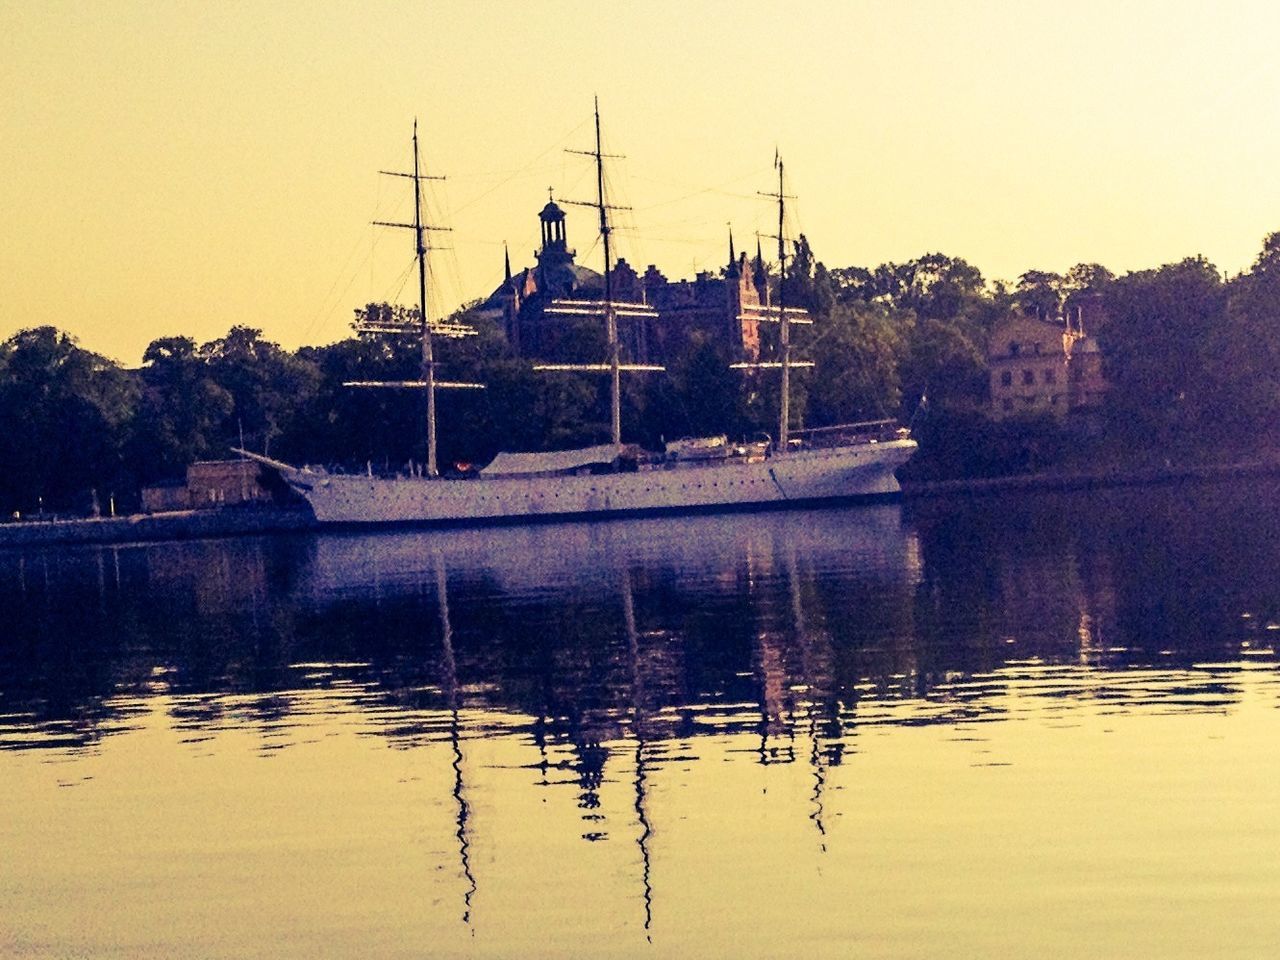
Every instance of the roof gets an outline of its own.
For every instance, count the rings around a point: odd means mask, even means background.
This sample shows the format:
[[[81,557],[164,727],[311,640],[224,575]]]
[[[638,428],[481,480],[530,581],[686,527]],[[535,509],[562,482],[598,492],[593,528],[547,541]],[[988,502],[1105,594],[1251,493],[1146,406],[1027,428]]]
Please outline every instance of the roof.
[[[553,220],[563,219],[565,215],[562,209],[553,201],[549,201],[547,205],[540,211],[540,218],[544,220]]]
[[[531,453],[500,453],[479,473],[484,477],[499,477],[559,473],[597,464],[610,464],[619,458],[625,448],[621,445],[605,444],[574,450]]]
[[[569,267],[575,278],[575,290],[603,290],[603,275],[594,269],[570,262]],[[502,298],[511,287],[505,282],[499,286],[483,301],[482,306],[499,310]],[[536,268],[525,268],[513,274],[513,282],[519,284],[523,289],[523,278],[530,273],[536,274]]]

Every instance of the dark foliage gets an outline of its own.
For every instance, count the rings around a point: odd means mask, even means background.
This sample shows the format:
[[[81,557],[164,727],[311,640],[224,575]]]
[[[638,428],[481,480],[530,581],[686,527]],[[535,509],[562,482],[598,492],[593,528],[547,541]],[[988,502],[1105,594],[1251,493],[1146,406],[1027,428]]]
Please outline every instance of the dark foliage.
[[[1085,460],[1098,442],[1048,420],[988,421],[985,343],[993,323],[1014,308],[1049,314],[1100,298],[1109,320],[1098,332],[1110,385],[1103,436],[1110,448],[1162,456],[1212,444],[1272,440],[1280,412],[1280,234],[1271,235],[1252,269],[1228,282],[1202,257],[1116,278],[1100,264],[1080,264],[1062,275],[1028,270],[1012,289],[986,282],[976,267],[937,252],[903,264],[828,269],[800,237],[785,284],[786,302],[808,308],[818,322],[795,330],[795,353],[818,364],[793,379],[793,425],[816,426],[893,416],[908,420],[927,394],[930,411],[917,427],[922,449],[907,471],[918,478],[981,476],[1049,468],[1065,459]],[[22,330],[0,344],[0,511],[88,511],[112,497],[124,508],[136,502],[139,485],[180,475],[193,460],[224,457],[239,443],[297,461],[392,468],[422,459],[424,399],[420,391],[351,389],[344,382],[416,379],[421,358],[414,338],[355,336],[327,346],[286,351],[251,327],[233,326],[225,337],[200,345],[186,336],[159,338],[148,347],[139,370],[126,370],[49,326]],[[537,373],[513,354],[494,319],[471,308],[456,317],[477,329],[478,336],[438,344],[443,377],[487,383],[487,390],[441,393],[438,404],[442,464],[484,462],[501,449],[551,449],[602,441],[609,433],[606,378]],[[725,433],[736,437],[777,430],[776,372],[741,373],[718,343],[693,335],[667,363],[668,372],[626,378],[623,431],[652,448],[680,436]],[[603,354],[602,331],[571,322],[550,339],[558,359],[590,360]]]

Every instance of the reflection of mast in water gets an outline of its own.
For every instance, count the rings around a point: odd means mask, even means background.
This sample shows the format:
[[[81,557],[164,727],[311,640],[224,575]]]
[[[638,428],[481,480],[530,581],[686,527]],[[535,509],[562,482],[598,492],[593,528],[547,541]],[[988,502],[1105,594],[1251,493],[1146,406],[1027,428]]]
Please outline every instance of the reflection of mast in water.
[[[653,895],[651,880],[651,863],[648,842],[652,832],[646,810],[647,771],[645,757],[643,702],[643,677],[639,660],[639,644],[630,571],[623,569],[623,599],[631,677],[633,723],[636,745],[634,761],[635,777],[635,810],[641,831],[636,841],[641,855],[644,909],[644,927],[647,941],[653,943],[651,934]]]
[[[461,732],[457,667],[453,649],[452,634],[448,603],[446,573],[441,557],[437,554],[435,558],[437,599],[441,624],[446,697],[451,716],[450,727],[450,739],[453,755],[452,764],[455,776],[453,794],[457,807],[457,837],[459,845],[459,854],[463,875],[469,885],[464,896],[463,923],[470,927],[472,899],[477,889],[477,882],[471,870],[468,830],[469,807],[465,797],[462,765]]]
[[[826,853],[826,831],[824,821],[824,793],[826,781],[826,768],[822,751],[817,721],[818,695],[810,652],[810,638],[806,630],[794,545],[786,552],[786,563],[791,609],[795,635],[801,651],[802,661],[802,677],[805,684],[807,699],[808,732],[811,742],[809,761],[814,777],[814,787],[811,797],[813,808],[809,816],[819,833],[821,851]]]
[[[539,755],[538,767],[541,778],[538,782],[538,786],[546,787],[551,783],[548,779],[549,763],[547,748],[547,723],[546,708],[540,710],[534,725],[534,739]]]
[[[794,731],[785,716],[788,711],[786,701],[787,678],[782,637],[766,623],[756,633],[755,663],[760,693],[760,710],[758,758],[761,765],[794,762]],[[749,597],[759,581],[756,556],[748,552],[747,561],[747,588]],[[784,747],[771,745],[770,738],[785,735],[790,742]],[[772,573],[774,552],[770,551],[764,555]]]

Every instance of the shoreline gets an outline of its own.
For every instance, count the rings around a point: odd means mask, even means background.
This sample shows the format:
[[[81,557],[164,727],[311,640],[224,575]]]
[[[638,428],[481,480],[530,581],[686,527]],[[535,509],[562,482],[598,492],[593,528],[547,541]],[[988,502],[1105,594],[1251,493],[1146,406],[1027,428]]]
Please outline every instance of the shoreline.
[[[133,515],[122,517],[0,523],[0,549],[72,545],[101,545],[154,542],[311,531],[321,528],[308,509],[278,508],[248,509],[230,508]],[[1008,492],[1067,491],[1168,484],[1186,481],[1209,481],[1280,473],[1280,453],[1263,458],[1224,463],[1070,472],[1044,472],[1009,476],[930,481],[903,481],[901,499],[905,501],[986,497]]]
[[[234,508],[195,510],[130,515],[122,517],[20,522],[0,524],[0,549],[63,545],[118,544],[211,538],[311,530],[316,526],[314,519],[308,510],[283,508],[244,509]]]
[[[1190,481],[1224,480],[1239,477],[1280,473],[1280,455],[1273,454],[1266,457],[1247,460],[1193,465],[1187,464],[1140,468],[1110,468],[1101,470],[1068,472],[1056,471],[994,477],[931,481],[906,481],[901,484],[903,500],[938,498],[953,496],[986,496],[1003,492],[1088,490],[1116,487],[1156,485]]]

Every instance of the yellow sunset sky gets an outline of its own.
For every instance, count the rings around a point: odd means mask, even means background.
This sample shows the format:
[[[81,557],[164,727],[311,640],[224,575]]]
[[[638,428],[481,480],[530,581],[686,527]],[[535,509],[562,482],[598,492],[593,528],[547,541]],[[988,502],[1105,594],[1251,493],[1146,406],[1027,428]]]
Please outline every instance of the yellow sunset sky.
[[[1280,229],[1280,7],[1268,2],[764,2],[531,3],[49,2],[2,0],[0,17],[0,336],[41,323],[67,329],[87,347],[135,365],[152,338],[183,333],[205,341],[247,323],[288,347],[343,338],[354,306],[373,300],[412,301],[409,236],[368,223],[411,215],[408,185],[376,171],[406,168],[413,118],[420,118],[427,169],[449,177],[430,189],[431,214],[453,229],[433,264],[433,312],[488,294],[501,279],[504,240],[516,268],[533,263],[538,211],[548,196],[589,199],[595,186],[589,162],[563,151],[590,147],[592,95],[599,94],[607,149],[626,155],[609,168],[614,201],[634,208],[619,217],[619,253],[640,267],[653,262],[673,279],[723,264],[730,222],[739,247],[752,248],[775,214],[755,191],[771,189],[775,148],[786,161],[798,229],[828,266],[869,265],[940,251],[972,261],[990,280],[1096,260],[1121,273],[1202,253],[1231,274],[1249,266],[1267,233]],[[599,268],[592,211],[571,208],[567,229],[580,261]]]

